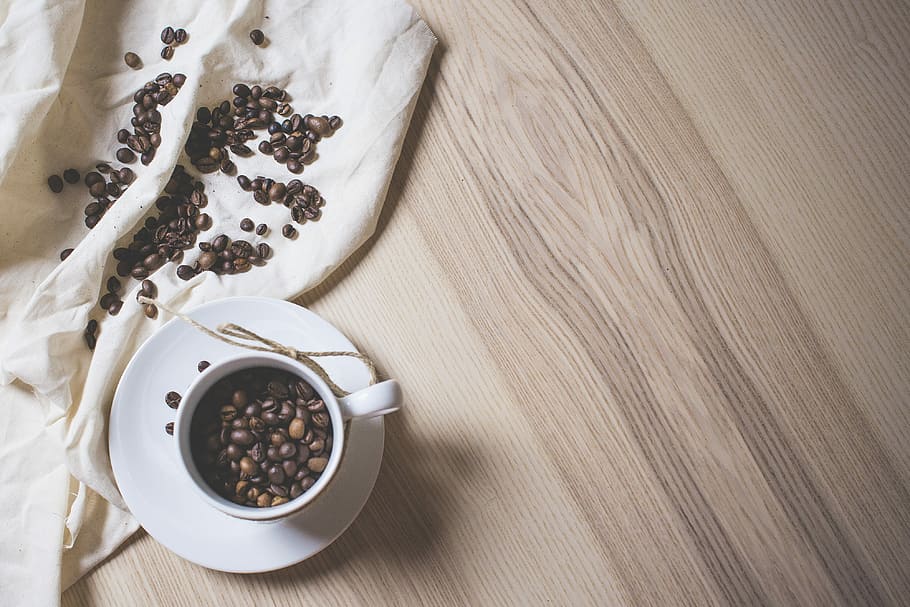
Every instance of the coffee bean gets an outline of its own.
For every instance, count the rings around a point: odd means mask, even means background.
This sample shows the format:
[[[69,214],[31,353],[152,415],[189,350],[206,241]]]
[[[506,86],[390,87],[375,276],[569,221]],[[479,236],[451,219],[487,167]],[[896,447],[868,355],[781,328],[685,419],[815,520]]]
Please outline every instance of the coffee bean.
[[[249,430],[243,429],[236,429],[231,431],[230,436],[231,441],[242,446],[251,446],[255,441],[255,437]]]
[[[191,279],[195,274],[195,273],[192,267],[187,265],[180,265],[177,269],[177,276],[181,279],[186,281]]]
[[[174,422],[168,422],[165,426],[165,430],[168,435],[173,435],[174,433]]]
[[[266,243],[260,243],[258,246],[258,256],[264,259],[268,259],[271,254],[271,247]]]
[[[261,236],[265,234],[268,230],[268,226],[265,224],[258,224],[255,228],[255,232],[256,234]]]
[[[319,412],[315,413],[311,416],[311,420],[314,425],[319,428],[327,428],[330,424],[330,417],[328,413],[324,411]]]
[[[170,60],[173,56],[174,52],[174,48],[171,46],[166,46],[162,48],[160,55],[165,60]]]
[[[119,292],[121,288],[121,283],[116,277],[112,276],[108,278],[106,283],[106,287],[109,293],[115,294]]]
[[[162,31],[160,36],[161,40],[164,44],[169,45],[173,43],[175,39],[175,30],[170,26],[166,26]]]
[[[107,309],[109,314],[113,316],[117,315],[121,309],[123,304],[122,300],[116,299],[118,300],[113,301]]]
[[[173,77],[173,82],[176,87],[181,88],[185,84],[187,77],[185,74],[180,73],[176,73]]]
[[[307,468],[313,472],[320,473],[324,471],[328,463],[328,459],[324,457],[314,457],[307,460]]]
[[[341,127],[343,123],[341,118],[338,116],[333,116],[329,118],[329,125],[332,130],[336,130]]]
[[[269,196],[272,201],[279,201],[285,198],[286,192],[286,185],[280,182],[275,182],[269,189]]]
[[[212,220],[210,216],[206,213],[202,213],[195,218],[194,224],[197,230],[204,231],[208,230],[212,225]]]
[[[169,391],[165,396],[165,403],[172,409],[177,409],[181,401],[181,395],[175,391]]]
[[[241,473],[251,477],[259,471],[259,465],[250,457],[247,456],[240,459],[239,461]],[[237,432],[243,432],[242,430]]]
[[[175,35],[175,42],[178,44],[183,44],[188,40],[188,35],[186,31],[182,28],[176,30]]]
[[[153,159],[155,155],[155,148],[151,148],[140,155],[140,160],[142,164],[146,166],[150,164]]]
[[[254,44],[258,46],[263,44],[265,39],[264,33],[258,29],[253,29],[249,35],[251,40]]]
[[[264,154],[271,155],[274,151],[272,145],[267,141],[261,141],[258,146],[259,151]]]
[[[297,235],[297,230],[293,226],[289,224],[285,224],[282,228],[282,235],[289,239],[294,239]]]
[[[60,256],[60,261],[64,261],[73,251],[75,249],[71,248],[68,248],[61,251],[59,258]]]
[[[52,192],[56,193],[60,193],[63,189],[64,185],[63,181],[59,175],[51,175],[47,180],[48,185]]]
[[[305,420],[294,418],[296,419],[291,420],[288,430],[290,438],[297,440],[303,438],[305,432],[306,426]]]
[[[290,152],[287,147],[282,146],[274,150],[273,157],[276,161],[280,163],[284,163],[288,160]]]
[[[132,52],[127,52],[124,56],[124,61],[129,67],[133,69],[137,69],[141,67],[142,63],[140,57],[136,53]]]
[[[99,307],[104,310],[107,310],[113,302],[117,300],[117,295],[113,293],[106,293],[102,295],[99,301]]]
[[[134,172],[128,167],[123,167],[118,171],[118,175],[121,183],[126,184],[130,184],[134,181],[135,176]]]
[[[260,204],[266,205],[270,203],[269,197],[267,193],[260,190],[254,191],[253,197],[256,202]]]
[[[286,167],[291,173],[298,174],[302,172],[304,168],[302,164],[298,161],[293,159],[287,162]]]
[[[203,360],[197,364],[197,368],[198,372],[201,372],[208,368],[211,364],[209,361]]]
[[[128,148],[123,147],[117,150],[116,154],[116,158],[121,162],[128,163],[132,163],[136,158],[134,152]]]
[[[261,493],[256,500],[256,505],[261,508],[270,507],[272,503],[272,495],[268,493]]]
[[[70,168],[63,171],[63,178],[67,183],[72,184],[78,183],[80,179],[80,175],[78,170]]]
[[[247,218],[243,218],[241,221],[239,226],[241,230],[248,232],[252,231],[254,228],[254,223],[251,219]]]
[[[143,309],[144,313],[149,319],[153,319],[157,317],[158,312],[157,307],[152,304],[146,304]]]

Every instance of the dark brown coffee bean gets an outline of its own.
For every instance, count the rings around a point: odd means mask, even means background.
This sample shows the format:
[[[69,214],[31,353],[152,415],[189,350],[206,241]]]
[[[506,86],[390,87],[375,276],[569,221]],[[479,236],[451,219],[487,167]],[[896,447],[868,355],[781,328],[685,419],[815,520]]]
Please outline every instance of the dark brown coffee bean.
[[[323,439],[316,439],[308,445],[309,450],[313,453],[317,455],[321,453],[324,449],[325,443]]]
[[[210,216],[206,212],[198,215],[195,219],[194,224],[197,230],[204,231],[208,230],[212,225],[212,220]]]
[[[84,176],[83,181],[86,187],[90,187],[96,183],[100,182],[104,183],[104,177],[98,172],[94,171],[90,171]]]
[[[252,476],[259,472],[259,466],[250,456],[245,456],[240,459],[239,462],[241,473],[248,476]],[[241,430],[236,432],[246,432]]]
[[[60,261],[63,261],[72,253],[74,249],[72,248],[68,248],[61,251],[60,256]]]
[[[226,455],[230,461],[239,461],[244,455],[244,450],[239,446],[235,444],[231,443],[226,446]]]
[[[93,229],[100,220],[100,215],[90,215],[85,218],[84,223],[88,229]]]
[[[279,201],[283,199],[286,194],[286,185],[280,182],[275,182],[269,189],[269,196],[272,201]]]
[[[117,184],[113,183],[107,183],[105,189],[105,193],[109,196],[113,198],[118,198],[121,193],[121,189]]]
[[[78,170],[70,168],[63,171],[63,178],[66,182],[70,184],[74,184],[80,181],[80,175]]]
[[[273,154],[274,150],[271,144],[267,141],[261,141],[258,146],[258,148],[261,153],[269,155]]]
[[[181,88],[185,84],[187,77],[185,74],[180,73],[176,73],[173,77],[173,82],[176,87]]]
[[[153,272],[159,268],[160,268],[164,261],[156,252],[155,254],[151,254],[145,257],[143,261],[143,265],[149,272]]]
[[[121,162],[130,163],[134,162],[136,158],[134,152],[128,148],[123,147],[117,150],[116,154],[116,158]]]
[[[127,140],[130,135],[129,131],[126,129],[120,129],[117,133],[117,141],[122,144],[125,144]]]
[[[254,223],[251,219],[247,218],[243,218],[240,223],[240,229],[244,231],[249,232],[254,230]]]
[[[329,118],[329,125],[332,130],[336,130],[341,127],[343,123],[341,118],[338,116],[333,116]]]
[[[286,167],[288,171],[295,174],[299,174],[304,170],[304,166],[297,160],[292,159],[287,162]]]
[[[243,429],[236,429],[230,432],[230,437],[231,441],[242,446],[251,446],[255,441],[255,437],[249,430]]]
[[[256,505],[261,508],[270,507],[272,503],[272,495],[268,493],[261,493],[256,500]]]
[[[255,228],[255,232],[256,234],[261,236],[265,234],[268,230],[268,226],[265,224],[258,224]]]
[[[237,178],[237,182],[244,191],[250,191],[251,187],[251,181],[247,176],[243,175],[239,175]]]
[[[143,309],[145,314],[147,318],[153,319],[157,317],[158,312],[157,307],[152,304],[146,304]]]
[[[198,372],[201,372],[208,368],[211,364],[210,362],[206,360],[202,360],[197,364],[197,368]]]
[[[166,26],[162,31],[160,35],[161,40],[164,44],[169,45],[173,43],[175,39],[175,30],[170,26]]]
[[[181,401],[181,395],[175,391],[169,391],[165,396],[165,403],[172,409],[177,409]]]
[[[267,193],[260,190],[258,190],[253,193],[253,197],[256,202],[260,204],[267,205],[271,202]]]
[[[268,469],[267,474],[269,482],[273,484],[280,484],[285,482],[286,476],[281,466],[277,464],[272,464]]]
[[[290,105],[286,103],[283,103],[278,106],[277,111],[278,114],[285,117],[290,116],[293,111]]]
[[[187,265],[179,265],[176,272],[178,277],[183,280],[190,280],[195,274],[195,273],[192,267]]]
[[[135,175],[133,171],[128,167],[122,167],[118,172],[119,178],[121,183],[125,184],[129,184],[133,182]]]
[[[258,29],[253,29],[249,35],[251,40],[254,44],[258,46],[263,44],[265,39],[264,33]]]
[[[59,193],[63,190],[64,184],[63,180],[60,176],[55,174],[50,176],[47,180],[48,185],[52,192]]]
[[[117,299],[111,303],[107,309],[108,313],[113,316],[117,315],[121,309],[123,304],[122,300]]]
[[[260,243],[258,246],[258,256],[264,259],[268,259],[271,254],[271,247],[266,243]]]
[[[282,146],[274,150],[273,157],[276,161],[280,163],[284,163],[288,160],[290,152],[287,147]]]
[[[121,288],[121,283],[116,277],[112,276],[108,278],[106,283],[106,287],[109,293],[118,293]]]
[[[166,60],[170,60],[173,56],[174,52],[174,48],[171,46],[166,46],[162,48],[160,55],[162,59]]]
[[[165,426],[165,430],[168,435],[173,435],[174,433],[174,422],[168,422]]]
[[[107,191],[106,187],[107,185],[104,181],[100,181],[92,184],[89,188],[89,192],[93,197],[98,198],[103,197]]]
[[[180,28],[175,31],[175,42],[178,44],[183,44],[187,41],[188,37],[187,32],[182,28]]]
[[[294,239],[297,235],[297,230],[293,226],[289,224],[285,224],[282,228],[282,235],[289,239]]]
[[[99,301],[99,307],[104,310],[108,309],[112,303],[118,299],[117,295],[113,293],[106,293],[102,295]]]
[[[155,154],[155,148],[151,148],[141,154],[140,158],[140,162],[145,166],[149,165],[154,158]]]
[[[124,56],[124,61],[129,67],[133,69],[137,69],[141,67],[142,63],[141,59],[136,53],[132,52],[127,52]]]

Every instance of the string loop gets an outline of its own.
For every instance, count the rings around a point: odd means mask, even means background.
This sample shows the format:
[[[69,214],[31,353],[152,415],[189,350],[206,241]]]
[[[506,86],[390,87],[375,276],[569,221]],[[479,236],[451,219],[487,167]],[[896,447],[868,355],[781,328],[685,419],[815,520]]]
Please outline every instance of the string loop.
[[[370,374],[370,386],[378,382],[378,375],[375,365],[368,357],[358,352],[348,351],[301,351],[261,336],[246,328],[233,323],[222,324],[215,331],[184,314],[155,299],[140,295],[138,299],[139,303],[154,305],[168,312],[213,338],[231,345],[255,351],[276,353],[299,361],[321,378],[329,387],[336,397],[343,397],[351,394],[339,386],[331,379],[326,371],[314,358],[323,357],[345,356],[355,358],[366,366]]]

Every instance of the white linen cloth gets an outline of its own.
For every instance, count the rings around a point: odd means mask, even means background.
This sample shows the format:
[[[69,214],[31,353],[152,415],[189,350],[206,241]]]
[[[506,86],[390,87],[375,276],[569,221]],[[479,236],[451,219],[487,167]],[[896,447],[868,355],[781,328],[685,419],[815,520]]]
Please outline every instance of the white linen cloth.
[[[177,162],[195,174],[181,150],[197,107],[230,99],[233,82],[286,87],[296,112],[342,116],[343,128],[317,145],[318,159],[298,177],[320,189],[327,202],[321,220],[300,226],[297,240],[283,239],[279,228],[290,220],[285,206],[258,206],[231,176],[203,175],[214,227],[199,236],[208,240],[221,233],[255,242],[262,239],[238,230],[243,216],[269,224],[272,233],[263,237],[275,250],[267,265],[230,277],[204,273],[187,282],[177,279],[173,263],[154,273],[160,299],[184,309],[224,296],[254,294],[290,299],[318,283],[370,236],[374,228],[436,40],[409,5],[397,0],[327,0],[257,2],[250,0],[130,0],[11,0],[0,4],[0,229],[0,511],[0,594],[7,605],[50,605],[59,603],[60,591],[109,554],[137,528],[114,483],[107,450],[106,424],[112,396],[121,372],[137,347],[167,319],[166,312],[153,321],[144,317],[135,299],[138,282],[124,280],[123,310],[113,318],[96,307],[107,276],[114,275],[113,247],[126,245],[148,214]],[[131,164],[138,178],[91,232],[83,224],[83,207],[91,200],[82,182],[54,195],[45,184],[48,176],[74,166],[83,174],[101,160],[114,161],[117,129],[129,126],[133,91],[164,71],[186,73],[188,83],[162,112],[162,143],[151,165]],[[241,173],[287,180],[294,177],[272,159],[257,153],[252,159],[234,158]],[[167,25],[186,28],[190,37],[169,62],[160,59],[160,31]],[[88,351],[81,335],[90,317],[101,321],[95,353]],[[145,66],[133,71],[122,61],[125,51],[137,52]],[[263,29],[268,43],[256,48],[248,37],[253,28]],[[61,264],[58,253],[69,246],[76,250]],[[191,263],[198,251],[188,251],[185,259]]]

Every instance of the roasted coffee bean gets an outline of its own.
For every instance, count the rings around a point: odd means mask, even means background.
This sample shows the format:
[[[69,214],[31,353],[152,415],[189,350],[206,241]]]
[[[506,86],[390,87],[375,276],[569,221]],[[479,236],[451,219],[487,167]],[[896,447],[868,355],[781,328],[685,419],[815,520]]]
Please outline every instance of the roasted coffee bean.
[[[260,190],[258,190],[253,193],[253,197],[256,202],[260,204],[267,205],[270,203],[270,199],[267,193]]]
[[[103,197],[107,192],[107,184],[103,181],[93,183],[89,188],[89,191],[92,196],[96,198]]]
[[[153,319],[157,317],[158,312],[157,307],[152,304],[146,304],[143,309],[144,313],[148,318]]]
[[[239,460],[240,467],[241,473],[246,475],[250,477],[256,474],[259,470],[259,466],[253,459],[248,456],[245,456]]]
[[[253,221],[249,218],[243,218],[240,223],[240,229],[244,231],[249,232],[253,231],[255,226]]]
[[[255,232],[256,234],[261,236],[265,234],[268,230],[268,226],[265,224],[258,224],[255,228]]]
[[[281,103],[277,108],[277,113],[282,116],[286,117],[290,115],[293,111],[290,105],[286,103]]]
[[[291,442],[285,442],[279,446],[278,451],[278,455],[283,459],[287,459],[291,458],[295,456],[297,452],[295,445]]]
[[[185,84],[187,77],[185,74],[180,73],[176,73],[173,77],[173,82],[175,86],[179,89]]]
[[[117,133],[116,137],[118,142],[122,144],[126,144],[127,138],[131,135],[127,129],[120,129]]]
[[[104,183],[104,177],[98,172],[94,171],[90,171],[84,176],[83,181],[86,187],[90,187],[96,183]]]
[[[201,231],[205,231],[212,227],[212,221],[211,216],[206,213],[202,213],[195,217],[194,225],[196,229]]]
[[[136,157],[134,152],[128,148],[124,147],[117,150],[116,154],[116,158],[121,162],[127,163],[131,163],[135,161]]]
[[[175,30],[170,26],[166,26],[162,31],[160,35],[161,40],[164,44],[169,45],[173,43],[175,39]]]
[[[141,59],[136,53],[132,52],[127,52],[124,56],[124,61],[129,67],[133,69],[137,69],[141,67],[142,63]]]
[[[106,283],[106,287],[109,293],[115,294],[119,292],[121,288],[121,283],[116,277],[112,276],[108,278]]]
[[[289,239],[294,239],[297,235],[297,230],[290,224],[285,224],[282,228],[282,235]]]
[[[48,185],[52,192],[56,193],[60,193],[64,187],[64,183],[60,176],[55,174],[48,177],[47,181]]]
[[[237,181],[243,191],[251,191],[251,182],[249,178],[245,175],[240,175],[237,177]]]
[[[122,300],[117,299],[108,306],[107,310],[110,315],[117,315],[121,309],[123,304]]]
[[[195,273],[192,267],[187,265],[180,265],[177,269],[177,275],[180,279],[185,280],[190,280],[195,274]]]
[[[165,60],[170,60],[173,56],[174,52],[174,48],[171,46],[166,46],[162,48],[160,55]]]
[[[140,293],[150,298],[155,298],[157,295],[157,287],[153,281],[147,279],[142,281],[140,291]]]
[[[150,164],[153,159],[155,155],[155,150],[156,149],[152,148],[144,152],[140,156],[140,162],[146,166]]]
[[[117,300],[117,295],[113,293],[106,293],[102,295],[99,301],[99,307],[104,310],[107,310],[113,302]]]
[[[84,223],[88,229],[93,229],[100,220],[100,215],[90,215],[85,218]]]
[[[267,141],[261,141],[258,146],[259,151],[264,154],[270,155],[274,153],[274,150],[271,144]]]
[[[119,186],[115,183],[107,183],[105,189],[105,193],[109,196],[113,198],[117,198],[121,195],[121,190]]]
[[[231,431],[230,436],[231,441],[242,446],[251,446],[255,441],[255,437],[248,429],[236,429]]]
[[[286,167],[290,173],[298,174],[302,172],[304,168],[302,164],[298,160],[292,159],[287,162]]]
[[[341,127],[343,123],[341,118],[338,116],[333,116],[329,118],[329,125],[332,130],[336,130]]]
[[[272,503],[272,495],[268,493],[261,493],[256,500],[256,505],[261,508],[270,507]]]
[[[165,403],[172,409],[177,409],[181,401],[181,395],[175,391],[169,391],[165,396]]]
[[[180,28],[175,31],[175,35],[174,39],[177,44],[183,44],[187,41],[188,37],[187,32],[182,28]]]
[[[280,163],[284,163],[288,160],[290,152],[287,147],[282,146],[274,150],[273,157],[276,161]]]
[[[132,183],[135,177],[134,171],[128,167],[123,167],[117,172],[121,183],[127,185]]]
[[[198,372],[201,372],[208,368],[211,364],[210,362],[206,360],[202,360],[197,364],[197,368]]]
[[[269,189],[269,196],[272,201],[278,201],[283,200],[286,195],[286,185],[280,182],[274,182]]]
[[[253,29],[249,35],[251,40],[254,44],[258,46],[263,44],[265,39],[264,33],[258,29]]]
[[[221,253],[220,252],[225,250],[229,243],[229,239],[226,235],[222,234],[213,240],[212,245],[213,251]]]
[[[290,438],[297,440],[303,438],[306,428],[306,424],[304,420],[297,418],[291,420],[288,430]]]
[[[318,428],[327,428],[330,424],[330,417],[328,413],[324,411],[319,412],[315,413],[311,416],[311,420],[314,425]]]
[[[64,261],[73,251],[75,249],[71,248],[68,248],[61,251],[59,258],[60,256],[60,261]]]
[[[263,259],[268,259],[271,254],[271,247],[266,243],[260,243],[257,248],[258,252],[258,256]]]
[[[165,430],[168,435],[173,435],[174,433],[174,422],[168,422],[165,426]]]
[[[328,462],[328,459],[324,457],[313,457],[308,459],[306,463],[308,469],[312,472],[320,473],[323,472]]]
[[[70,168],[63,171],[63,178],[67,183],[72,184],[78,183],[80,179],[80,175],[78,170]]]

